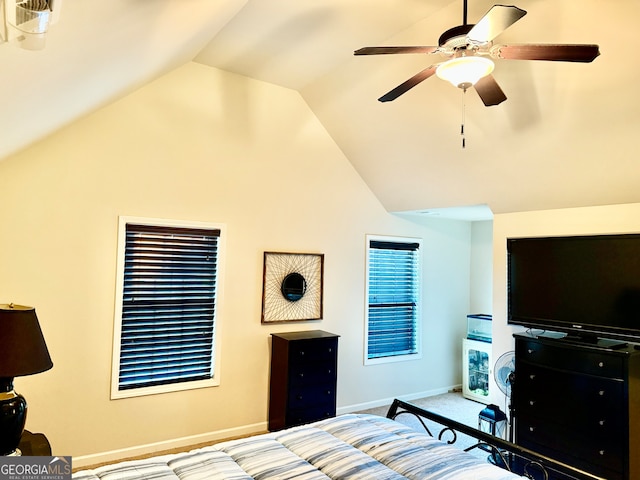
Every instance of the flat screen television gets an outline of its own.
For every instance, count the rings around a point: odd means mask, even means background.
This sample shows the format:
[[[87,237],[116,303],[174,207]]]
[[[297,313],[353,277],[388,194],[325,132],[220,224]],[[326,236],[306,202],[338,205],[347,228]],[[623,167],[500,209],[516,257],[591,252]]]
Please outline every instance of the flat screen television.
[[[640,343],[640,234],[521,238],[511,238],[507,240],[508,272],[508,324],[569,334],[564,338],[575,341],[596,342],[600,339],[612,339]]]

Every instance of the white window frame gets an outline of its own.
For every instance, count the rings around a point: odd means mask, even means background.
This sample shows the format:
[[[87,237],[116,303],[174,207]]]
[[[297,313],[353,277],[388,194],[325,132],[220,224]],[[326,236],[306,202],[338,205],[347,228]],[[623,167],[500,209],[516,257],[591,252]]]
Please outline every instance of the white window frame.
[[[120,216],[118,228],[115,304],[111,392],[111,400],[195,389],[219,386],[221,375],[221,320],[220,308],[222,296],[222,287],[224,283],[224,258],[226,230],[226,225],[210,223],[125,216]],[[119,390],[119,374],[120,364],[124,282],[126,231],[127,224],[145,225],[163,227],[189,228],[219,230],[216,277],[216,292],[214,302],[214,317],[213,321],[214,331],[214,336],[212,358],[213,362],[212,375],[210,379],[183,382]]]
[[[422,285],[423,243],[421,238],[374,235],[366,235],[365,280],[365,315],[364,322],[365,326],[364,343],[364,365],[372,365],[405,361],[416,360],[422,358]],[[400,354],[382,357],[373,358],[369,358],[368,352],[369,342],[369,310],[370,270],[370,246],[372,241],[403,243],[418,243],[417,287],[416,308],[416,318],[414,327],[416,347],[416,353]]]

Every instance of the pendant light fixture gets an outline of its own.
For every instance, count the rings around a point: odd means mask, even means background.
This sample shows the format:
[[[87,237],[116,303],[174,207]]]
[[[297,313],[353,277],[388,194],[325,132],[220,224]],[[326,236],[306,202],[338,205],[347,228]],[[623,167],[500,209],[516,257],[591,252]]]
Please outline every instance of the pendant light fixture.
[[[460,56],[447,61],[439,65],[436,70],[436,75],[440,78],[450,82],[454,86],[465,90],[475,84],[479,79],[488,75],[494,70],[494,62],[487,58],[478,56]]]

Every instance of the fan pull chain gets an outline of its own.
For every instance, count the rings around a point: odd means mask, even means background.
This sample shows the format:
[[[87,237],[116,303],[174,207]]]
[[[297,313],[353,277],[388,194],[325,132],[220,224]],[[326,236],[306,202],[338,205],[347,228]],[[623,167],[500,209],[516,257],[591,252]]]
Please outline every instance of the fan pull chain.
[[[466,146],[466,141],[464,129],[465,125],[465,97],[466,89],[463,89],[462,98],[462,113],[461,126],[461,130],[460,134],[462,138],[462,148],[464,149]]]

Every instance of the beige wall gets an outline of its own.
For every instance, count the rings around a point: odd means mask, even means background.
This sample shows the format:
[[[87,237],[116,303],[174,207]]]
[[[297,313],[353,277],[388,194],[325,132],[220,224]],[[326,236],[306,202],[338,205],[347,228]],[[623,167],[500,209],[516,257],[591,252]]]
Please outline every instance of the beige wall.
[[[511,327],[506,324],[507,312],[506,304],[507,298],[507,288],[506,239],[512,237],[528,237],[543,236],[630,233],[640,233],[640,203],[553,210],[495,215],[494,219],[493,278],[493,313],[494,341],[493,346],[494,358],[514,348],[513,332],[522,330],[522,327]],[[494,402],[502,405],[504,399],[498,395],[493,397]]]
[[[35,306],[54,361],[54,368],[42,374],[16,379],[15,386],[29,400],[28,429],[47,433],[56,454],[79,458],[75,466],[153,449],[264,429],[266,425],[268,393],[269,333],[299,329],[322,329],[340,334],[338,405],[341,410],[377,403],[389,398],[441,391],[460,382],[459,349],[452,351],[449,345],[459,345],[469,304],[469,223],[441,221],[419,225],[386,213],[296,92],[191,63],[0,163],[0,216],[3,220],[0,238],[0,300]],[[117,228],[118,215],[225,223],[226,229],[225,275],[219,308],[222,351],[220,387],[112,401],[109,396],[111,370]],[[419,361],[363,367],[364,249],[366,233],[423,237],[425,252],[424,358]],[[297,324],[260,325],[263,251],[325,253],[324,321]]]
[[[471,224],[471,270],[470,293],[470,313],[481,313],[492,314],[493,263],[492,261],[493,255],[493,221],[476,221]]]

